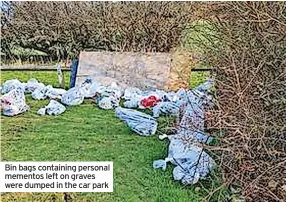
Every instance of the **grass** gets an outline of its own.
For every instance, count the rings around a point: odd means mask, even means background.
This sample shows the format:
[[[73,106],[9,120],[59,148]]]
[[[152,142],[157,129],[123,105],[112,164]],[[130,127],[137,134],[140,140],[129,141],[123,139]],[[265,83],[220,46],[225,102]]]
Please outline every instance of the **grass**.
[[[51,84],[55,87],[59,87],[58,79],[56,71],[24,71],[26,72],[18,71],[2,71],[1,74],[1,86],[6,80],[13,79],[18,79],[23,82],[27,82],[30,78],[35,78],[39,81],[44,83],[46,85]],[[70,73],[71,72],[65,72],[64,70],[63,75],[64,75],[65,87],[69,87]]]
[[[59,116],[39,116],[35,113],[39,108],[47,104],[49,100],[39,101],[34,101],[29,94],[26,101],[31,108],[30,112],[13,117],[1,117],[1,161],[113,161],[114,165],[114,193],[69,193],[73,201],[86,201],[145,202],[191,202],[201,201],[205,191],[195,191],[195,186],[190,186],[184,187],[179,182],[175,182],[172,177],[172,165],[168,165],[167,172],[152,169],[152,162],[157,159],[164,158],[167,154],[168,145],[167,141],[159,141],[157,135],[150,137],[142,137],[138,136],[116,117],[113,110],[101,110],[89,100],[85,100],[83,104],[79,106],[68,107],[66,112]],[[64,201],[63,193],[2,193],[2,201]],[[57,87],[57,77],[56,72],[3,72],[1,75],[1,85],[5,80],[16,78],[22,81],[26,81],[30,78],[34,77],[46,84],[53,84]],[[165,119],[159,118],[159,130],[163,130]],[[192,83],[193,87],[203,81],[203,78],[196,78]],[[69,81],[67,73],[65,81]]]

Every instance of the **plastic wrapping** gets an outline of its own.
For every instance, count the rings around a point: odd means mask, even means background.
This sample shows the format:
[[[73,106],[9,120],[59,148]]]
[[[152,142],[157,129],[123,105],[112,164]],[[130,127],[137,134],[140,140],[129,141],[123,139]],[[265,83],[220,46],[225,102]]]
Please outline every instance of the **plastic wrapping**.
[[[154,93],[156,93],[154,94],[158,96],[158,99],[159,97],[162,101],[166,102],[169,101],[171,101],[171,97],[169,96],[172,95],[163,90],[160,90],[156,89]]]
[[[40,83],[34,78],[30,78],[32,79],[29,79],[25,86],[25,93],[30,93],[34,92],[37,88],[43,88],[46,86],[42,83]]]
[[[154,169],[158,169],[161,168],[164,172],[166,170],[167,166],[167,160],[164,160],[161,159],[153,161],[153,167]]]
[[[202,150],[202,148],[197,147],[192,144],[188,143],[187,140],[179,136],[175,135],[172,135],[168,136],[169,139],[170,140],[168,152],[168,155],[165,160],[161,160],[157,162],[161,162],[162,166],[162,167],[166,167],[162,162],[164,161],[165,163],[170,162],[175,165],[180,165],[187,162],[191,162],[197,159],[197,157]]]
[[[147,97],[141,99],[140,104],[141,105],[145,108],[151,108],[153,107],[162,101],[159,97],[160,96],[153,95],[151,95]]]
[[[32,93],[37,87],[38,81],[34,78],[30,78],[32,79],[29,79],[25,85],[25,93]]]
[[[137,108],[138,106],[139,100],[135,98],[133,98],[133,99],[125,101],[123,104],[124,107],[129,108]]]
[[[70,89],[64,94],[63,95],[61,99],[61,102],[67,105],[77,105],[81,104],[84,100],[84,95],[79,87],[74,87]]]
[[[157,121],[151,116],[141,112],[135,110],[122,108],[123,107],[118,107],[115,109],[116,115],[117,117],[123,121],[134,131],[138,134],[142,136],[149,136],[154,135],[157,129]]]
[[[180,100],[187,99],[187,91],[184,89],[183,88],[179,89],[175,94],[173,94],[172,98],[171,98],[173,102],[176,102]]]
[[[203,149],[193,144],[189,144],[186,139],[175,135],[169,136],[170,142],[169,147],[168,154],[167,158],[157,160],[153,162],[153,168],[158,169],[156,168],[160,168],[166,171],[167,163],[170,162],[176,166],[173,171],[173,176],[175,180],[181,180],[183,184],[194,184],[200,179],[206,177],[208,173],[212,170],[215,164],[213,160],[207,153],[203,151]]]
[[[201,108],[201,106],[195,103],[189,103],[185,109],[184,115],[183,116],[180,122],[179,133],[186,135],[190,135],[195,132],[203,132],[204,128],[204,112]]]
[[[204,103],[206,96],[204,95],[206,94],[199,91],[189,91],[188,94],[188,103],[186,107],[178,129],[178,135],[185,136],[199,142],[206,143],[208,143],[213,139],[206,134],[205,135],[204,128]]]
[[[85,98],[91,98],[95,95],[96,91],[94,90],[94,86],[95,86],[93,82],[92,83],[92,79],[88,78],[86,78],[84,82],[80,85],[80,88]]]
[[[193,184],[197,183],[200,179],[205,179],[205,178],[215,166],[215,162],[214,161],[206,152],[202,151],[201,151],[194,161],[190,161],[190,162],[179,165],[174,168],[173,173],[174,180],[180,180],[183,184],[187,185],[188,184]]]
[[[37,114],[42,115],[46,115],[44,114],[51,115],[58,115],[62,114],[66,110],[65,106],[64,106],[58,102],[54,100],[51,100],[48,105],[38,110]]]
[[[7,80],[7,81],[3,83],[2,90],[2,94],[8,93],[9,92],[15,89],[20,88],[24,93],[25,87],[25,85],[21,83],[18,79],[13,79],[11,80]]]
[[[173,103],[181,103],[180,106],[186,105],[183,117],[182,118],[176,135],[172,135],[168,136],[164,134],[159,136],[160,140],[167,138],[170,140],[168,155],[165,159],[160,159],[153,162],[153,168],[160,168],[166,171],[168,161],[177,166],[173,170],[173,174],[174,180],[178,180],[185,184],[193,184],[197,183],[199,179],[204,179],[215,166],[215,162],[202,148],[197,145],[198,142],[207,143],[211,142],[211,137],[204,132],[204,108],[209,101],[211,97],[207,94],[212,84],[212,80],[209,80],[197,88],[193,90],[186,91],[182,89],[171,95]],[[170,107],[170,102],[163,102],[153,108],[153,115],[157,117],[166,110],[169,114],[176,113],[177,108]]]
[[[102,109],[112,109],[119,106],[119,104],[120,100],[117,98],[113,96],[109,96],[111,97],[103,97],[100,101],[99,99],[98,106]]]
[[[103,92],[101,92],[102,96],[107,96],[105,97],[113,96],[117,98],[120,98],[122,95],[122,90],[114,81],[110,86],[106,87],[105,88]]]
[[[1,106],[3,110],[3,114],[7,116],[14,116],[21,113],[25,112],[29,110],[29,106],[26,104],[25,97],[23,89],[19,88],[17,88],[10,91],[6,94],[1,97]]]
[[[138,96],[142,96],[142,91],[140,89],[136,88],[128,87],[130,88],[126,88],[124,92],[124,94],[122,98],[126,100],[131,100],[135,97],[137,98]]]
[[[142,97],[142,92],[141,90],[137,88],[130,87],[125,89],[124,94],[122,98],[126,100],[123,104],[124,107],[129,108],[135,108],[139,107],[140,103],[140,99],[141,100],[143,96]]]
[[[38,100],[42,100],[47,98],[46,94],[47,88],[45,87],[41,87],[43,88],[36,88],[32,93],[32,98]]]
[[[185,103],[186,102],[179,101],[177,102],[162,102],[157,105],[153,107],[152,111],[153,113],[153,117],[157,118],[158,117],[161,115],[165,115],[178,116],[181,108]]]
[[[101,86],[100,84],[96,83],[92,83],[92,85],[90,87],[90,93],[92,97],[97,93],[99,93],[100,90],[99,90]]]
[[[46,88],[46,90],[45,94],[48,98],[53,99],[61,99],[62,95],[66,93],[67,91],[64,89],[58,88],[54,88],[50,85],[49,84]]]
[[[37,114],[41,115],[45,115],[46,114],[46,110],[44,106],[43,108],[40,108],[37,112]]]
[[[113,109],[113,107],[112,102],[110,97],[105,97],[103,98],[98,102],[98,106],[102,109],[107,109],[105,110],[109,109]]]

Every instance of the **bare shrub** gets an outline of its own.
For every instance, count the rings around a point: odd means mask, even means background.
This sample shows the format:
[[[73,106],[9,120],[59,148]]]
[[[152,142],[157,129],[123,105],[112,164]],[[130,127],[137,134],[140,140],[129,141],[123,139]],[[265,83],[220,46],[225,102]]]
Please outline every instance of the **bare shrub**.
[[[286,94],[285,83],[286,73],[285,69],[286,65],[286,4],[282,2],[228,2],[215,4],[213,14],[218,18],[212,25],[219,42],[205,49],[208,61],[215,71],[216,103],[216,108],[209,112],[208,129],[214,131],[213,135],[217,137],[218,145],[209,149],[215,151],[219,160],[219,164],[223,170],[224,178],[228,184],[237,185],[242,188],[242,193],[247,201],[286,201],[286,195],[286,130],[285,125],[286,115],[285,100]]]
[[[8,8],[3,10],[5,19],[5,26],[2,25],[2,40],[14,43],[27,48],[32,48],[43,51],[56,58],[65,58],[69,56],[76,56],[79,51],[91,49],[96,50],[119,51],[144,51],[168,52],[178,44],[181,32],[195,15],[195,11],[199,8],[200,4],[192,2],[86,2],[10,2]]]

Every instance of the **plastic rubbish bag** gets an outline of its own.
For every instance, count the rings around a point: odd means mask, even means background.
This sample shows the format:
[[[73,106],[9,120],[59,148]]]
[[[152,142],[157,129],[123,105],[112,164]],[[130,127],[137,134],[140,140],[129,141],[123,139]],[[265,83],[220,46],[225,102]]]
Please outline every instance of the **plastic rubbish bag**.
[[[210,107],[214,104],[212,98],[213,97],[209,94],[210,88],[211,88],[213,84],[213,80],[212,79],[208,79],[208,80],[196,88],[190,91],[188,91],[188,98],[194,100],[194,99],[199,103],[205,106],[209,106]]]
[[[168,155],[164,160],[162,159],[154,161],[153,166],[157,164],[157,168],[162,168],[162,169],[166,168],[166,163],[170,162],[175,165],[180,165],[187,162],[191,162],[195,160],[196,160],[196,156],[199,155],[200,151],[202,151],[202,149],[196,146],[190,145],[184,142],[182,138],[175,135],[168,136],[170,142],[169,144]]]
[[[67,91],[64,89],[58,88],[54,88],[50,85],[49,85],[45,88],[47,88],[46,91],[45,95],[49,98],[52,99],[61,99],[62,95],[66,93]]]
[[[109,96],[111,97],[103,97],[100,101],[99,99],[98,105],[100,108],[105,109],[112,109],[119,106],[120,99],[113,96]]]
[[[129,87],[130,88],[126,88],[124,92],[124,94],[122,98],[126,100],[131,100],[135,97],[137,97],[141,95],[142,93],[142,91],[141,90],[137,88]]]
[[[211,137],[207,135],[204,131],[204,111],[203,106],[200,100],[194,97],[191,97],[185,109],[185,111],[180,123],[178,131],[178,135],[183,136],[188,136],[186,137],[191,138],[195,141],[206,143],[209,143],[212,139]]]
[[[152,112],[153,110],[153,117],[157,118],[158,117],[162,114],[166,115],[179,116],[180,110],[181,108],[185,103],[181,101],[175,102],[171,102],[167,101],[169,102],[162,102],[153,107]]]
[[[143,96],[142,97],[142,92],[141,90],[137,88],[130,87],[125,89],[124,94],[122,98],[126,100],[123,104],[124,107],[129,108],[137,108],[140,104],[140,102]]]
[[[154,93],[156,95],[164,102],[167,102],[172,100],[172,97],[169,96],[171,95],[170,92],[168,93],[163,90],[160,90],[156,89]]]
[[[32,98],[38,100],[46,99],[47,98],[46,94],[47,88],[45,87],[41,87],[43,88],[36,88],[32,93]]]
[[[140,105],[140,101],[142,98],[142,96],[138,94],[134,94],[131,96],[129,96],[129,100],[127,100],[123,103],[124,107],[129,108],[136,108]]]
[[[96,88],[94,88],[98,86],[97,85],[93,83],[91,78],[86,78],[84,82],[80,85],[80,88],[85,98],[92,98],[96,93]]]
[[[66,110],[65,106],[64,106],[58,102],[54,100],[51,100],[48,105],[44,107],[39,109],[37,113],[37,114],[42,115],[48,114],[49,115],[57,115],[61,114]]]
[[[40,108],[37,112],[37,114],[41,115],[45,115],[46,114],[46,110],[44,106],[43,108]]]
[[[195,102],[190,102],[192,103],[188,103],[185,109],[185,111],[180,123],[181,128],[184,129],[192,128],[192,130],[197,131],[203,131],[204,127],[204,113],[203,106]]]
[[[187,101],[190,103],[196,103],[198,105],[203,105],[207,104],[207,99],[208,93],[206,92],[204,92],[196,90],[190,90],[188,91],[187,92]]]
[[[105,87],[98,85],[100,84],[94,83],[89,84],[91,85],[86,85],[81,87],[81,89],[83,93],[85,98],[94,98],[96,95],[101,93],[104,92]]]
[[[98,93],[99,93],[101,86],[100,84],[96,83],[92,83],[91,87],[90,85],[89,93],[89,97],[93,97]]]
[[[62,95],[61,102],[67,105],[77,105],[81,104],[84,100],[84,96],[80,88],[78,87],[74,87],[70,89],[69,89],[66,93]]]
[[[137,108],[138,106],[139,100],[137,99],[130,99],[132,100],[128,100],[123,103],[123,106],[127,108]]]
[[[23,89],[19,88],[16,88],[5,94],[1,97],[1,106],[3,110],[3,114],[7,116],[14,116],[18,114],[22,113],[29,110],[29,106],[27,105],[25,101],[25,97]]]
[[[169,147],[168,154],[167,158],[157,160],[153,162],[153,168],[157,169],[158,168],[162,168],[162,170],[166,170],[167,163],[170,162],[176,166],[173,171],[173,176],[175,180],[181,180],[183,184],[192,184],[196,183],[200,179],[206,177],[208,173],[212,170],[215,164],[214,160],[201,148],[193,144],[189,144],[184,138],[173,135],[168,137],[170,141]]]
[[[46,86],[42,83],[40,83],[34,78],[30,78],[32,79],[29,79],[25,86],[25,93],[30,93],[34,92],[37,88],[43,88]]]
[[[112,103],[112,104],[114,108],[119,106],[120,104],[120,97],[114,96],[110,96]]]
[[[104,95],[102,94],[105,94],[105,96],[109,96],[108,92],[107,94],[106,91],[106,87],[104,86],[98,86],[96,89],[96,93]]]
[[[171,92],[167,92],[164,96],[165,96],[163,100],[164,101],[169,101],[174,102],[177,100],[173,101],[173,99],[176,93],[173,91],[169,91]]]
[[[145,108],[151,108],[158,104],[158,103],[162,101],[159,97],[154,95],[149,95],[151,96],[146,97],[142,99],[141,98],[140,105],[143,106]]]
[[[165,163],[170,162],[175,165],[180,165],[187,162],[192,162],[196,160],[198,158],[197,157],[202,150],[202,148],[201,148],[189,143],[188,142],[185,138],[175,135],[169,135],[168,137],[170,141],[169,145],[168,156],[163,160]]]
[[[122,95],[122,91],[120,87],[114,82],[110,85],[111,86],[105,87],[103,88],[102,86],[101,90],[100,88],[101,92],[99,92],[102,96],[106,97],[113,96],[117,98],[120,98]]]
[[[195,161],[191,162],[185,163],[174,168],[173,173],[174,180],[180,180],[183,184],[187,185],[188,184],[193,184],[197,183],[200,179],[205,179],[205,178],[215,166],[215,162],[214,161],[206,152],[202,151],[201,152],[200,154]]]
[[[54,88],[50,85],[47,86],[39,87],[35,89],[32,93],[32,98],[38,100],[47,99],[45,98],[56,99],[61,99],[62,95],[66,93],[67,91],[63,89],[58,88]]]
[[[116,115],[117,117],[123,121],[134,131],[138,134],[142,136],[149,136],[154,135],[157,129],[157,124],[158,126],[156,119],[155,119],[151,116],[141,112],[135,110],[123,108],[122,107],[118,107],[115,109]]]
[[[167,167],[167,162],[166,164],[167,160],[164,160],[160,159],[158,160],[153,161],[153,168],[155,169],[159,169],[160,168],[164,171],[165,171]]]
[[[170,141],[168,154],[168,158],[169,158],[171,163],[175,165],[179,165],[183,164],[187,162],[193,162],[197,160],[199,158],[198,157],[202,151],[202,148],[199,147],[194,145],[194,144],[189,143],[187,139],[182,137],[174,136],[169,136]]]
[[[102,109],[107,109],[105,110],[109,109],[112,109],[113,107],[112,102],[110,97],[105,97],[103,98],[99,101],[98,106]]]
[[[183,99],[187,99],[187,91],[185,89],[181,88],[174,94],[173,93],[172,100],[174,102],[176,102]]]
[[[106,89],[109,90],[107,89],[111,89],[111,90],[115,96],[116,98],[120,98],[122,95],[122,89],[116,84],[118,83],[112,82],[110,88]]]
[[[25,88],[24,84],[23,84],[17,79],[11,79],[13,80],[8,80],[5,82],[4,83],[2,87],[2,93],[4,94],[9,92],[14,89],[19,88],[24,92]]]

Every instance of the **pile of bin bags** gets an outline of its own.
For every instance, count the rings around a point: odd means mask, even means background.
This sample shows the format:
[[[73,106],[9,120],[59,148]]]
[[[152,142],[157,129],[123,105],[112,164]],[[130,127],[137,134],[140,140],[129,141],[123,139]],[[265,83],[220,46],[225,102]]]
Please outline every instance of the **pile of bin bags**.
[[[212,84],[212,80],[208,80],[203,84],[195,89],[189,90],[181,89],[176,92],[166,92],[161,90],[147,91],[142,91],[137,88],[128,88],[124,90],[114,83],[106,87],[92,81],[88,77],[81,85],[72,88],[67,91],[59,88],[54,88],[50,85],[46,86],[35,79],[31,79],[26,83],[22,83],[16,79],[6,81],[1,88],[3,93],[7,93],[1,97],[1,104],[4,115],[13,116],[26,111],[30,110],[25,101],[25,97],[24,93],[31,93],[34,100],[51,99],[48,105],[38,110],[37,114],[44,115],[58,115],[64,112],[67,108],[63,105],[80,105],[84,100],[84,98],[91,98],[101,109],[115,109],[116,116],[123,121],[134,131],[139,135],[144,136],[154,135],[157,129],[157,123],[156,118],[162,115],[172,115],[180,118],[176,134],[169,136],[164,135],[159,137],[161,139],[168,137],[170,143],[168,156],[163,160],[158,160],[153,162],[153,167],[165,170],[168,161],[177,166],[173,170],[174,179],[180,180],[185,184],[195,184],[200,178],[204,178],[213,167],[214,163],[211,157],[200,148],[198,143],[207,143],[212,139],[204,133],[204,107],[211,103],[211,98],[207,93]],[[138,111],[130,108],[135,108],[144,109],[148,108],[152,110],[153,116]],[[124,108],[120,106],[120,99],[123,99],[123,104]]]
[[[193,102],[194,99],[200,99],[208,102],[205,98],[206,94],[204,92],[211,86],[211,79],[196,89],[191,91],[188,91],[181,89],[176,92],[166,92],[161,90],[147,91],[142,91],[137,88],[128,88],[124,91],[115,83],[114,83],[107,87],[94,82],[88,78],[79,86],[71,88],[67,91],[59,88],[55,88],[50,85],[45,86],[44,84],[37,81],[36,79],[32,78],[26,83],[22,83],[16,79],[6,81],[1,88],[3,94],[8,93],[0,99],[5,102],[4,98],[6,98],[18,96],[21,101],[25,103],[24,97],[20,91],[24,93],[31,93],[33,99],[39,100],[46,99],[60,100],[64,105],[80,105],[84,100],[84,98],[92,98],[99,107],[103,109],[112,109],[118,107],[121,99],[124,99],[123,106],[127,108],[152,109],[154,119],[165,114],[178,116],[181,108],[188,102]],[[15,105],[7,100],[7,104],[4,108],[4,115],[8,115],[12,116],[24,112],[19,106],[11,106]],[[14,110],[14,113],[6,113],[5,109],[10,107],[9,111]],[[131,115],[142,116],[142,114],[137,114],[135,110]],[[52,101],[51,106],[61,106]],[[124,109],[118,109],[116,114],[123,114],[117,112]],[[196,92],[196,96],[190,95]],[[153,120],[149,116],[148,119]],[[42,114],[43,110],[39,112]],[[56,111],[62,111],[61,109]],[[57,114],[56,112],[51,114]]]
[[[37,100],[48,99],[46,98],[53,99],[61,99],[62,95],[66,93],[66,90],[58,88],[55,88],[50,85],[45,86],[44,84],[37,81],[36,79],[32,78],[27,83],[23,83],[16,79],[9,80],[5,82],[1,88],[1,93],[4,94],[1,98],[1,106],[4,115],[9,116],[14,116],[29,110],[29,106],[25,103],[25,97],[24,93],[31,93],[32,98]],[[43,114],[53,115],[57,115],[62,113],[65,111],[65,107],[56,101],[52,99],[49,104],[45,107],[40,109],[37,114],[45,115]]]
[[[180,180],[184,184],[195,184],[200,179],[204,179],[210,171],[214,168],[215,164],[214,160],[205,152],[201,146],[210,142],[212,138],[204,132],[204,109],[206,106],[211,104],[211,100],[208,95],[208,91],[211,86],[211,81],[208,81],[197,88],[186,92],[185,96],[176,103],[184,102],[183,111],[183,116],[181,116],[176,132],[176,134],[168,136],[166,135],[160,135],[158,138],[162,140],[168,138],[170,142],[169,145],[168,156],[164,159],[160,159],[153,162],[154,169],[161,168],[166,171],[167,163],[170,162],[176,166],[173,170],[173,176],[175,180]]]
[[[155,160],[153,163],[153,168],[157,169],[158,168],[162,168],[165,172],[168,162],[170,162],[176,166],[173,170],[173,174],[174,180],[179,180],[185,185],[189,184],[193,184],[197,183],[199,179],[204,179],[213,168],[214,168],[215,164],[214,160],[204,151],[202,147],[198,146],[195,141],[191,142],[183,136],[179,135],[169,135],[168,138],[170,142],[169,145],[168,156],[164,159]]]

